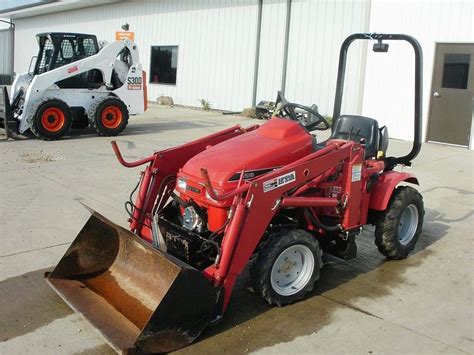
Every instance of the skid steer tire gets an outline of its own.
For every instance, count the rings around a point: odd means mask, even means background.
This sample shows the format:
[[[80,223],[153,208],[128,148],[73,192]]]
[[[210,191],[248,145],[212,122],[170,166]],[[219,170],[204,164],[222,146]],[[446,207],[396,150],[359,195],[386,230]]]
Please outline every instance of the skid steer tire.
[[[72,124],[72,112],[68,105],[63,101],[52,98],[46,98],[41,100],[40,100],[33,106],[31,111],[33,114],[33,120],[30,128],[36,137],[46,140],[56,140],[61,138],[70,131]]]
[[[126,127],[128,123],[129,115],[127,107],[121,100],[115,97],[110,97],[98,102],[91,110],[94,118],[92,124],[97,133],[102,136],[115,136],[121,133]]]
[[[282,306],[293,303],[302,299],[313,289],[315,283],[319,278],[322,265],[322,251],[316,238],[307,231],[294,229],[296,230],[283,230],[268,236],[268,239],[259,252],[255,262],[251,264],[250,273],[251,279],[255,290],[266,301],[271,305]]]
[[[424,212],[424,208],[422,196],[416,189],[406,186],[402,186],[397,188],[393,193],[387,208],[379,217],[376,223],[375,236],[375,242],[381,254],[390,259],[404,259],[413,250],[422,230]]]

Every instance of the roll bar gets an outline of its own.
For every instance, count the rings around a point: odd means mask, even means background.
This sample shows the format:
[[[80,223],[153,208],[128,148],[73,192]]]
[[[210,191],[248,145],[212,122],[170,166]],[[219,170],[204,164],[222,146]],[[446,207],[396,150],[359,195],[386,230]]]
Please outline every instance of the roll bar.
[[[411,161],[416,157],[421,149],[422,141],[421,133],[422,131],[422,64],[423,60],[422,55],[422,49],[419,43],[414,37],[403,34],[388,34],[366,33],[356,33],[347,37],[343,43],[340,50],[336,91],[333,115],[333,128],[336,117],[340,117],[344,85],[347,55],[349,47],[354,40],[377,40],[379,43],[374,45],[374,51],[381,52],[386,52],[388,49],[388,45],[382,43],[382,40],[401,40],[409,42],[413,47],[415,54],[415,87],[414,116],[414,133],[413,146],[411,150],[407,155],[399,157],[389,157],[385,158],[386,170],[390,170],[398,164],[411,165]]]

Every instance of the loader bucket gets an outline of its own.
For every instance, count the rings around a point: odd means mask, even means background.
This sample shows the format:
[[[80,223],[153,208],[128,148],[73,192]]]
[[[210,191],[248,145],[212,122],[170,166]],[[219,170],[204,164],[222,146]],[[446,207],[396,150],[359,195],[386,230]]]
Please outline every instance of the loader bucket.
[[[201,272],[168,254],[154,248],[129,231],[113,223],[98,213],[91,210],[92,215],[53,271],[45,276],[48,283],[72,309],[81,314],[96,328],[100,331],[112,347],[119,352],[127,352],[136,349],[147,353],[167,352],[175,350],[192,343],[209,323],[215,302],[215,292],[213,287]]]

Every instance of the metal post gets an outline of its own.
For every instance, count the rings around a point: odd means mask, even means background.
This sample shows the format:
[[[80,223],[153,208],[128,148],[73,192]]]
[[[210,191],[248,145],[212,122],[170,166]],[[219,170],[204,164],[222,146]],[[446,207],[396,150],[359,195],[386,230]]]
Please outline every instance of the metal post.
[[[263,0],[258,0],[258,9],[257,22],[256,45],[255,55],[254,74],[253,90],[252,101],[252,107],[256,107],[256,100],[258,85],[258,80],[259,62],[260,52],[261,30],[262,16]]]
[[[15,25],[12,21],[10,24],[11,31],[10,29],[10,33],[11,47],[10,64],[10,68],[11,80],[13,84],[14,76],[14,60],[15,40]]]
[[[282,76],[281,91],[284,95],[286,87],[287,66],[288,60],[289,38],[290,31],[291,15],[291,4],[292,4],[291,0],[287,0],[286,26],[285,29],[285,37],[284,52],[283,63]]]

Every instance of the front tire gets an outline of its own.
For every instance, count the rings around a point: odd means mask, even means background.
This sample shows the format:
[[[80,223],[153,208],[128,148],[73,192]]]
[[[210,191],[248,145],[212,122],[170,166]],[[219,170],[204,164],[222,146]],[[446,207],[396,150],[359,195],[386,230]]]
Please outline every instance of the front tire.
[[[397,188],[394,192],[387,208],[380,216],[376,223],[375,236],[375,242],[381,254],[390,259],[405,259],[414,248],[422,230],[424,212],[424,208],[422,196],[416,189],[405,186]]]
[[[72,124],[72,112],[68,105],[63,101],[55,99],[45,99],[38,102],[33,109],[34,115],[33,121],[31,126],[31,130],[35,135],[36,137],[48,140],[54,140],[59,139],[69,132]]]
[[[98,103],[96,108],[92,111],[96,113],[95,114],[93,125],[97,133],[102,136],[115,136],[122,132],[128,124],[129,114],[126,105],[119,99],[115,97],[110,97]]]
[[[313,235],[306,231],[302,230],[284,230],[271,235],[260,251],[256,260],[251,266],[250,273],[252,281],[255,291],[261,295],[269,304],[274,305],[281,306],[293,303],[304,298],[313,289],[315,282],[319,279],[322,262],[322,252],[318,242]]]

